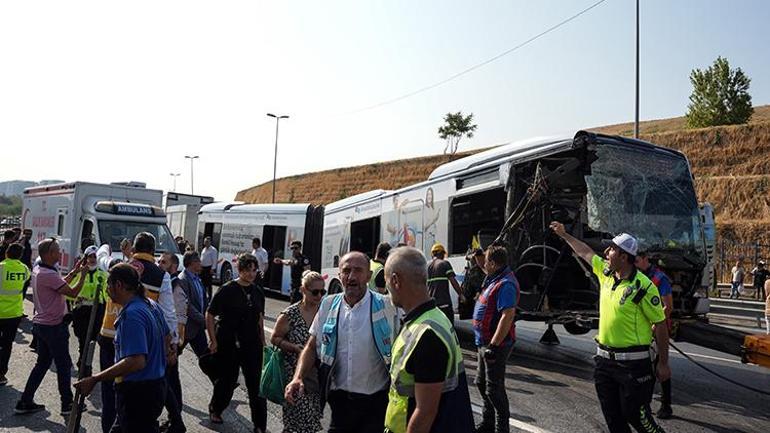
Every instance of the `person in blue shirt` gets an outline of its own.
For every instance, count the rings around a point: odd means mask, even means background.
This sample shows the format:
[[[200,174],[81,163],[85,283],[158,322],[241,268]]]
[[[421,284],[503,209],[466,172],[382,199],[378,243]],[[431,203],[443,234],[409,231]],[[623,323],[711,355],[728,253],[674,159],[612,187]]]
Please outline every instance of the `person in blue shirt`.
[[[167,391],[166,387],[165,372],[171,349],[171,337],[160,307],[146,297],[136,269],[128,264],[119,264],[111,268],[107,284],[108,293],[111,299],[123,307],[116,321],[115,352],[115,364],[109,368],[76,383],[75,387],[87,396],[99,381],[114,380],[117,398],[118,424],[122,432],[144,432],[153,433],[159,431],[158,419],[163,409]]]
[[[487,275],[482,286],[482,291],[476,302],[473,315],[473,324],[476,345],[478,349],[478,366],[476,384],[483,399],[482,422],[475,431],[479,433],[506,433],[510,430],[509,423],[510,410],[504,385],[505,373],[505,363],[511,352],[515,341],[515,326],[514,321],[519,295],[519,285],[513,272],[508,266],[508,257],[506,249],[500,246],[491,246],[486,250],[485,271]]]

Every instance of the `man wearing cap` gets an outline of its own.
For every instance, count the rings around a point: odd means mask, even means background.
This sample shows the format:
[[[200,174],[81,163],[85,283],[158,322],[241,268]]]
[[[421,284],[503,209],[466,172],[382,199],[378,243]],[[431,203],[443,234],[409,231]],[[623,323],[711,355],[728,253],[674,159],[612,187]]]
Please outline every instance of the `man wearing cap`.
[[[104,305],[106,298],[106,285],[108,274],[97,267],[97,261],[96,257],[97,247],[92,245],[86,248],[84,252],[88,271],[81,276],[77,274],[71,284],[77,284],[81,278],[84,280],[82,289],[76,297],[69,297],[73,332],[78,340],[79,354],[77,366],[79,367],[83,358],[83,352],[88,341],[96,338],[100,329],[98,325],[102,323],[104,315]],[[87,336],[91,312],[95,305],[97,309],[96,326],[93,327],[91,336]],[[87,371],[86,376],[91,375]]]
[[[311,269],[311,263],[309,258],[302,253],[302,244],[299,240],[291,241],[290,248],[293,256],[289,259],[274,258],[274,263],[290,266],[291,272],[291,282],[290,303],[294,303],[298,302],[302,299],[302,295],[300,289],[303,272]]]
[[[580,258],[591,265],[600,285],[599,302],[599,330],[596,339],[598,344],[594,377],[597,393],[605,419],[611,432],[630,432],[629,424],[640,432],[654,433],[663,431],[651,415],[650,404],[654,382],[653,373],[662,382],[670,378],[670,369],[668,363],[668,330],[665,324],[665,315],[657,287],[641,272],[634,265],[638,247],[637,239],[625,233],[618,235],[609,242],[605,251],[606,260],[597,255],[591,247],[566,232],[564,225],[558,222],[552,222],[550,228],[569,245]],[[658,351],[657,367],[654,373],[649,351],[654,333]]]
[[[753,278],[753,285],[755,289],[756,298],[760,300],[764,299],[766,295],[764,286],[766,281],[770,275],[770,271],[766,270],[765,263],[763,260],[759,260],[756,267],[751,271]]]
[[[459,301],[463,302],[464,299],[461,288],[455,277],[455,274],[450,263],[444,259],[446,255],[446,248],[440,243],[435,243],[431,249],[432,260],[428,265],[428,290],[430,295],[435,301],[437,308],[443,312],[452,324],[454,324],[454,311],[449,291],[450,284],[457,293]]]

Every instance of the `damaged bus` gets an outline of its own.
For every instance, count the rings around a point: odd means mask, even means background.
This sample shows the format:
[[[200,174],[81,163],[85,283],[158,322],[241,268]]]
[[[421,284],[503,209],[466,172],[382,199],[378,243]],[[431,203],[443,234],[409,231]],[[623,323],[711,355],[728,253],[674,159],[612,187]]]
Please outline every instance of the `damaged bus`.
[[[471,246],[498,243],[508,248],[512,268],[522,286],[517,319],[542,321],[551,324],[562,324],[569,333],[580,334],[595,326],[598,315],[598,285],[589,268],[574,256],[569,248],[548,229],[550,221],[561,221],[572,234],[586,242],[602,255],[600,242],[622,232],[629,232],[670,277],[674,291],[674,318],[688,320],[705,315],[708,310],[709,262],[708,233],[713,237],[713,220],[706,220],[696,198],[690,165],[682,153],[639,140],[580,131],[573,137],[534,139],[508,144],[444,164],[436,168],[425,182],[392,191],[378,190],[357,195],[328,205],[325,212],[321,264],[331,293],[341,288],[336,276],[339,257],[352,249],[372,254],[379,241],[410,245],[422,250],[428,257],[432,244],[439,241],[447,247],[448,257],[460,279],[466,264],[465,257]]]

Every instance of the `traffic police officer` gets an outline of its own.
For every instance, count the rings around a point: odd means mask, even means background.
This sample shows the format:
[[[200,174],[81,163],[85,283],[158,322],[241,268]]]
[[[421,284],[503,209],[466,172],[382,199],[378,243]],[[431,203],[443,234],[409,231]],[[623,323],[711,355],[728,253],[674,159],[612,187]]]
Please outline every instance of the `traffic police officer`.
[[[385,265],[386,280],[394,305],[405,310],[404,326],[393,344],[389,398],[385,419],[386,432],[401,433],[412,432],[463,433],[473,431],[473,418],[470,407],[470,400],[462,354],[457,336],[450,321],[431,298],[427,290],[427,263],[421,252],[413,247],[401,247],[392,252]]]
[[[6,258],[0,264],[0,385],[6,385],[8,381],[5,376],[8,371],[8,366],[13,344],[19,324],[23,315],[23,298],[22,293],[25,283],[30,277],[30,269],[20,261],[24,250],[23,246],[19,244],[10,244],[6,251]]]
[[[82,289],[76,298],[68,298],[71,307],[73,331],[79,342],[79,353],[78,368],[83,358],[83,352],[86,345],[91,339],[95,339],[99,332],[99,325],[103,321],[106,296],[106,285],[109,274],[97,267],[97,247],[92,245],[86,248],[84,254],[89,271],[82,275],[84,281]],[[91,311],[94,307],[98,308],[96,320],[91,336],[87,336]],[[78,274],[72,282],[76,285],[82,274]],[[86,372],[86,376],[91,374]]]
[[[654,331],[659,354],[656,372],[659,380],[664,381],[671,377],[668,362],[668,331],[665,323],[665,316],[657,287],[641,272],[634,267],[638,246],[636,239],[625,233],[618,235],[609,242],[605,251],[606,260],[596,255],[592,248],[566,232],[563,223],[552,222],[550,228],[567,243],[581,259],[590,264],[600,284],[599,331],[596,339],[598,343],[595,374],[595,385],[604,416],[611,433],[630,432],[629,424],[639,432],[652,433],[664,432],[651,415],[650,404],[654,383],[652,362],[650,358],[650,347],[653,337],[652,325],[659,324]]]

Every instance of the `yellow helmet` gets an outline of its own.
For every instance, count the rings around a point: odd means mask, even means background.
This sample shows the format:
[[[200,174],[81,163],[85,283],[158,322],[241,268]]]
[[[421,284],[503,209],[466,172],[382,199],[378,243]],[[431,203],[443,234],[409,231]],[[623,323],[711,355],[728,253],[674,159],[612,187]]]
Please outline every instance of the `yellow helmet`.
[[[431,249],[431,254],[441,253],[446,254],[446,250],[444,246],[440,243],[439,244],[438,242],[434,244]]]

